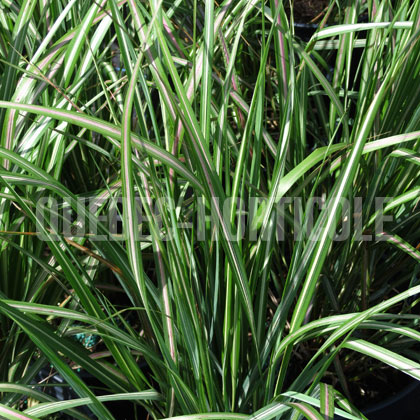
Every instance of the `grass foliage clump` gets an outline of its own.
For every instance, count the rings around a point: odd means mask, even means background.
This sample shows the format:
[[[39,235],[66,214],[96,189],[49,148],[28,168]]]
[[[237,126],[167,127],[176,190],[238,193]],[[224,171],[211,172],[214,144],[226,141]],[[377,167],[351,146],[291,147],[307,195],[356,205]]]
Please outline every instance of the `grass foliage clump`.
[[[320,16],[310,40],[301,34],[293,18],[293,4],[276,0],[174,1],[0,0],[0,417],[34,419],[65,413],[72,418],[119,419],[110,402],[121,401],[133,410],[130,418],[152,418],[217,419],[332,419],[335,413],[347,419],[365,418],[354,406],[363,407],[363,394],[370,393],[371,400],[397,372],[400,385],[406,376],[420,380],[419,317],[420,74],[420,2],[405,0],[332,1]],[[41,372],[47,367],[63,380],[63,389],[71,388],[73,397],[59,401]],[[377,380],[368,390],[365,386],[373,376]]]

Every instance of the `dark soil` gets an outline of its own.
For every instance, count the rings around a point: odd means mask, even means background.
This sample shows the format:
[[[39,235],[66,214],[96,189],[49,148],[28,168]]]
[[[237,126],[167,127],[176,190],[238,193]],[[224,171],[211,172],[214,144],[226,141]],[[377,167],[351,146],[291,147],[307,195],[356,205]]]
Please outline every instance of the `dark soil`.
[[[296,23],[315,23],[319,21],[323,17],[327,7],[329,4],[329,0],[295,0],[293,8],[294,19]]]

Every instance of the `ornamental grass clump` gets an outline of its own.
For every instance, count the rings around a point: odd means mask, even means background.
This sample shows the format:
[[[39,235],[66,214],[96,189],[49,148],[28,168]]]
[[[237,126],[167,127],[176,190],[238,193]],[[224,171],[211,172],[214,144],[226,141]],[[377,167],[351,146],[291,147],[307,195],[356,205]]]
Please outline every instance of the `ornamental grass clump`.
[[[320,14],[311,39],[302,41],[294,24],[293,5],[277,1],[121,0],[75,1],[2,0],[0,12],[0,416],[8,419],[69,418],[122,419],[126,415],[109,404],[118,400],[131,410],[127,418],[240,419],[332,419],[336,414],[347,419],[364,419],[360,409],[399,390],[410,380],[420,380],[419,324],[420,68],[420,3],[415,1],[334,1]],[[48,385],[55,375],[75,397],[61,401]],[[38,379],[48,366],[51,377]]]

